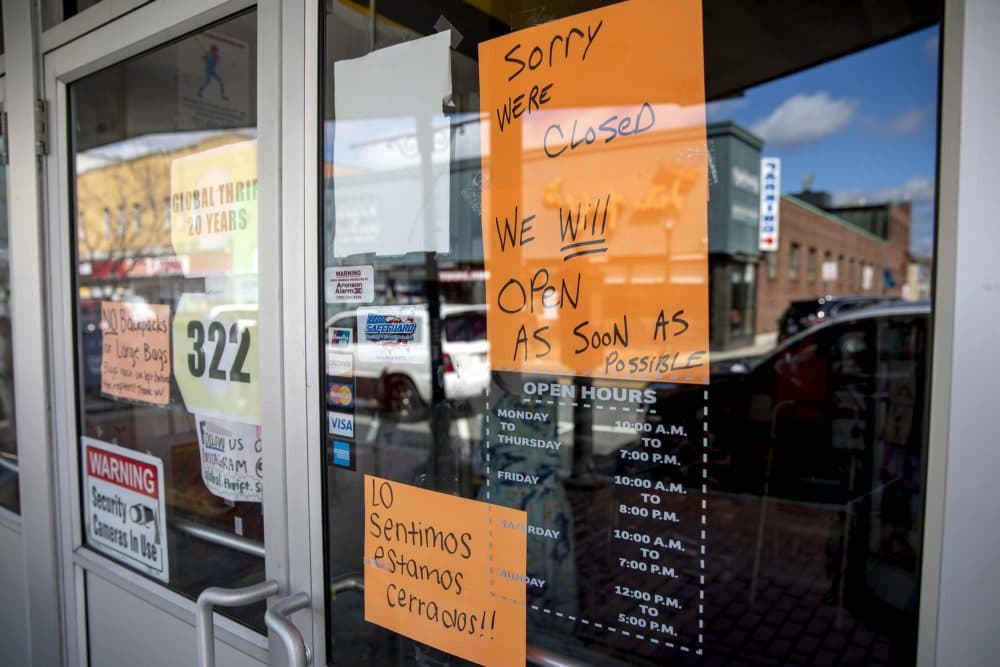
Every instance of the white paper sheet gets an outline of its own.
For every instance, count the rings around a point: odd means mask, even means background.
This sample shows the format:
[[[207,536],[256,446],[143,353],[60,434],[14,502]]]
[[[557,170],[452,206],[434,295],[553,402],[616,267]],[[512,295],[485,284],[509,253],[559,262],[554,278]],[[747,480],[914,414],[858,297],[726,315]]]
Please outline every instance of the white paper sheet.
[[[359,58],[335,62],[334,185],[335,216],[334,257],[344,257],[359,253],[395,255],[418,251],[448,252],[450,240],[450,123],[442,113],[442,101],[451,94],[450,33],[446,31],[383,49]]]

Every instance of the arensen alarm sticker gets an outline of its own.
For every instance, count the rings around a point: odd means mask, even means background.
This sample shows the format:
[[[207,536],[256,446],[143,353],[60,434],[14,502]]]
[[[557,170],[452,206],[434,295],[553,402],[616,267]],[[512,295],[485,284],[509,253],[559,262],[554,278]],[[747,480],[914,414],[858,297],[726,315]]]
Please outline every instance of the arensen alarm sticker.
[[[169,572],[162,461],[158,458],[91,438],[83,437],[83,477],[85,482],[84,505],[88,541],[91,546],[131,566],[141,570],[165,582],[169,582]]]
[[[371,303],[374,299],[374,267],[370,265],[356,266],[332,267],[325,268],[325,303]]]

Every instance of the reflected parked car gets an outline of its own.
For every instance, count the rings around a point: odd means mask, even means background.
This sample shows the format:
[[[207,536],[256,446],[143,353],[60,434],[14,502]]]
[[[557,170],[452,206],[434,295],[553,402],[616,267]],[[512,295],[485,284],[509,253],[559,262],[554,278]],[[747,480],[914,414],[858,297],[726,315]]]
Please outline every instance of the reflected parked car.
[[[345,311],[327,320],[327,355],[348,350],[353,356],[355,391],[360,399],[374,399],[383,412],[401,419],[410,419],[420,416],[431,401],[430,326],[426,304],[417,304],[410,306],[387,306],[386,326],[412,324],[411,340],[403,342],[373,339],[371,335],[360,335],[372,309]],[[483,396],[489,381],[488,344],[486,337],[486,305],[442,305],[441,310],[442,357],[440,366],[444,377],[444,393],[447,401],[463,402]],[[350,344],[334,344],[335,330],[351,329]]]
[[[837,316],[783,341],[774,351],[758,359],[746,372],[712,376],[712,402],[720,407],[712,427],[719,429],[732,422],[741,428],[726,439],[732,450],[747,455],[748,449],[758,448],[751,457],[761,467],[769,446],[784,456],[774,461],[789,474],[770,487],[788,496],[840,498],[844,490],[843,465],[837,461],[873,445],[873,437],[892,435],[895,442],[921,442],[924,409],[918,404],[924,397],[923,379],[927,374],[926,344],[930,305],[898,302],[864,308]],[[740,473],[747,483],[761,476],[747,473],[745,466]],[[734,419],[722,419],[723,414],[731,414]]]
[[[876,626],[914,623],[918,592],[927,431],[927,413],[929,304],[897,303],[869,307],[838,316],[791,337],[745,372],[712,377],[710,404],[713,488],[760,505],[757,535],[826,554],[827,600],[845,607]]]
[[[874,305],[894,301],[893,297],[871,296],[844,296],[838,297],[827,296],[791,302],[778,321],[778,338],[779,342],[833,317],[849,312]]]

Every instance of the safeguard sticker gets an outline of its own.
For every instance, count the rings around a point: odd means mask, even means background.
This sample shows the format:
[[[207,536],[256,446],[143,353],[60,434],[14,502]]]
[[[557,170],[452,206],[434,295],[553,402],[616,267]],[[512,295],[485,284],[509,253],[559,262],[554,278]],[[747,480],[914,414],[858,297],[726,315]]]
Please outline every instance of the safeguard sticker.
[[[426,309],[418,306],[382,306],[358,308],[358,338],[357,353],[359,362],[399,362],[403,363],[426,362],[428,353],[423,341],[422,327],[426,319]]]

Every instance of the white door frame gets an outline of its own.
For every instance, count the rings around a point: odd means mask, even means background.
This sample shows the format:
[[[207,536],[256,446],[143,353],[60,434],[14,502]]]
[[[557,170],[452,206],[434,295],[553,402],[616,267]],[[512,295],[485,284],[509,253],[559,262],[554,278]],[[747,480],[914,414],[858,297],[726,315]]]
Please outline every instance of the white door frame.
[[[319,256],[322,214],[320,182],[323,135],[320,129],[321,85],[319,70],[319,38],[323,25],[322,3],[316,0],[284,0],[260,5],[261,19],[281,23],[280,84],[272,89],[280,91],[279,118],[259,116],[259,123],[275,122],[281,133],[281,244],[276,264],[281,266],[282,280],[267,284],[261,279],[261,301],[265,300],[265,289],[274,290],[266,298],[281,303],[276,321],[285,323],[281,332],[284,375],[271,386],[283,387],[284,416],[272,415],[272,423],[283,422],[285,467],[288,483],[285,507],[283,516],[265,514],[265,526],[280,524],[287,529],[286,535],[289,588],[293,592],[307,592],[310,596],[310,608],[291,617],[314,652],[313,666],[327,664],[324,571],[323,488],[324,444],[322,433],[320,358],[320,279]],[[261,247],[268,243],[262,225]]]
[[[42,202],[36,145],[40,137],[35,121],[35,100],[39,98],[38,57],[39,21],[31,2],[7,2],[3,6],[6,83],[9,134],[8,201],[10,220],[25,221],[9,227],[10,269],[12,298],[13,350],[16,402],[16,432],[18,443],[21,504],[21,530],[29,659],[35,664],[62,664],[66,655],[65,626],[60,609],[59,534],[57,529],[54,475],[55,452],[51,444],[48,356],[44,340],[46,328],[45,304],[44,249],[41,236]]]

